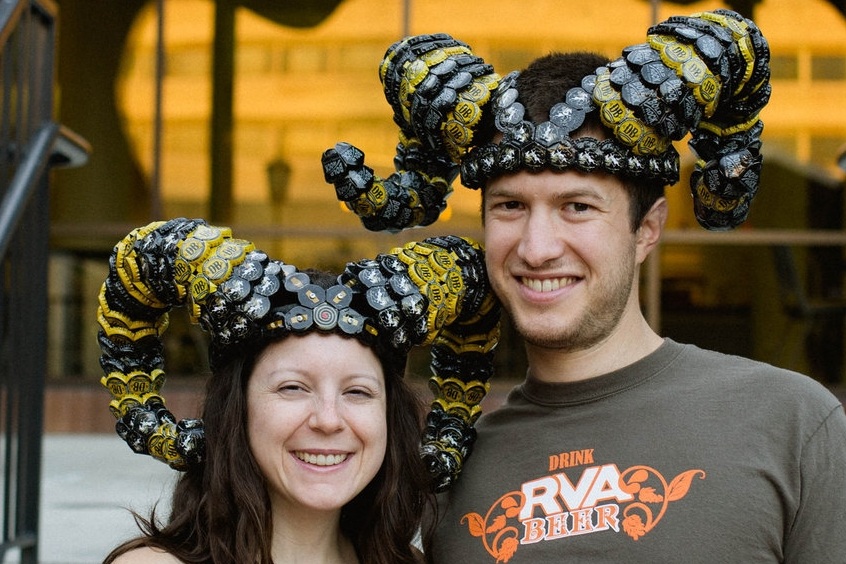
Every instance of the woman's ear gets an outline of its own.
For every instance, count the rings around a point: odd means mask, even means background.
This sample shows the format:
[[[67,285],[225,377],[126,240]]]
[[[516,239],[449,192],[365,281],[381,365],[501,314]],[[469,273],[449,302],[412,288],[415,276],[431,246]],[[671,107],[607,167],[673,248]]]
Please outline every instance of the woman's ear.
[[[645,215],[636,233],[637,240],[636,241],[637,249],[636,253],[638,265],[643,263],[652,250],[656,247],[660,239],[668,214],[668,204],[666,198],[662,196],[656,200],[656,201]]]

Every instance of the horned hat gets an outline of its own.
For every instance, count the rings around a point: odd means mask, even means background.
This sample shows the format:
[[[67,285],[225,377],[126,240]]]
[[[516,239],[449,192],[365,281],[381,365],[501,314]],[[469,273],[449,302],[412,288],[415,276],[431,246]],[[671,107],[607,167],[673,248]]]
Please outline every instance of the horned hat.
[[[500,76],[465,44],[444,33],[407,37],[388,48],[378,72],[399,133],[394,173],[383,179],[364,163],[364,152],[349,143],[341,142],[323,154],[324,177],[334,185],[338,198],[358,214],[367,229],[396,231],[436,221],[458,175],[467,188],[482,188],[489,179],[508,172],[550,170],[605,171],[623,177],[670,185],[679,180],[680,158],[672,143],[691,133],[689,145],[697,157],[690,184],[696,218],[703,227],[713,230],[732,229],[745,220],[758,187],[761,166],[760,137],[763,127],[759,114],[771,95],[768,43],[753,22],[728,9],[671,18],[649,29],[646,42],[625,48],[620,57],[584,76],[579,85],[568,90],[542,122],[529,120],[520,95],[520,72]],[[598,112],[604,132],[598,139],[579,129],[589,113]]]
[[[331,332],[358,339],[396,367],[387,377],[401,377],[409,350],[416,345],[431,345],[432,375],[429,383],[434,395],[424,432],[421,452],[438,489],[446,489],[457,477],[475,439],[474,423],[480,413],[480,402],[487,392],[493,369],[493,352],[499,336],[499,306],[488,285],[480,247],[469,239],[447,236],[407,244],[371,259],[348,263],[343,273],[328,288],[312,283],[307,272],[270,257],[248,241],[234,238],[229,228],[210,225],[202,220],[180,218],[135,229],[116,245],[109,261],[109,272],[99,294],[98,321],[103,385],[111,392],[110,410],[117,419],[116,430],[135,452],[149,454],[179,470],[205,461],[203,421],[196,419],[177,420],[166,407],[161,391],[165,380],[163,334],[168,324],[168,312],[174,307],[185,306],[192,321],[199,324],[210,336],[209,354],[212,366],[225,363],[236,351],[290,335],[313,331]]]

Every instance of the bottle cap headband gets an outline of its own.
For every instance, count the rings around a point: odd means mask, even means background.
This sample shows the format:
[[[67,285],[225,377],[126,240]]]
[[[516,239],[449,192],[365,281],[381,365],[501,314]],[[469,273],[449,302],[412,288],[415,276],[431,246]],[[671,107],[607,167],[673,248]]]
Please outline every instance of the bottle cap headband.
[[[473,424],[480,414],[479,404],[489,388],[488,380],[493,372],[493,352],[499,336],[499,306],[489,288],[480,247],[468,239],[449,236],[413,242],[372,259],[350,263],[330,288],[312,283],[308,274],[289,264],[269,258],[249,241],[233,238],[228,228],[208,225],[202,220],[177,219],[136,229],[116,245],[109,261],[109,274],[100,291],[98,313],[103,384],[112,394],[110,409],[118,421],[116,430],[135,452],[151,455],[180,470],[204,460],[204,436],[202,420],[176,420],[166,408],[160,391],[165,380],[162,335],[167,327],[169,309],[186,305],[193,323],[198,323],[212,337],[209,352],[212,366],[223,364],[243,347],[259,345],[288,335],[313,331],[332,332],[361,340],[401,376],[407,353],[415,345],[431,345],[433,375],[429,384],[435,396],[426,426],[422,453],[439,489],[445,489],[456,479],[475,439]]]
[[[380,76],[400,132],[394,174],[383,180],[364,164],[362,151],[344,142],[323,153],[324,178],[335,185],[337,196],[361,217],[367,229],[396,231],[433,222],[443,208],[458,171],[465,186],[478,189],[497,175],[518,171],[558,170],[598,171],[668,185],[679,180],[679,156],[672,144],[691,132],[689,144],[698,157],[690,180],[695,214],[702,227],[714,230],[732,229],[744,221],[758,186],[761,165],[760,138],[763,127],[758,115],[770,97],[769,45],[753,22],[728,9],[672,18],[651,28],[644,43],[626,48],[620,57],[588,75],[551,108],[547,120],[540,124],[527,120],[518,87],[519,72],[500,77],[462,43],[442,34],[410,37],[389,47],[380,68]],[[597,112],[608,137],[600,139],[577,134],[588,113]]]

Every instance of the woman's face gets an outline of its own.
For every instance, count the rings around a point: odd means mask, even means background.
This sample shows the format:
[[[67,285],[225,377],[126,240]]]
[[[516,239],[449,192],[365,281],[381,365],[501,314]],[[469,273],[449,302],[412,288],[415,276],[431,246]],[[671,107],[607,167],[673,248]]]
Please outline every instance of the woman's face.
[[[260,354],[247,384],[248,433],[250,448],[268,485],[270,498],[275,509],[336,511],[356,496],[376,476],[385,456],[387,439],[386,392],[383,370],[375,354],[358,341],[329,334],[310,333],[304,336],[292,336],[270,345]]]

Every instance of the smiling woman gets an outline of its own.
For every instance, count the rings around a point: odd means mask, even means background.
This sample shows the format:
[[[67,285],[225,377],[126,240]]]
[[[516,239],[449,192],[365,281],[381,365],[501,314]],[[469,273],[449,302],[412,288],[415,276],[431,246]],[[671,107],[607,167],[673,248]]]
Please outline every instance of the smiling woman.
[[[269,257],[247,241],[233,238],[229,229],[207,225],[204,221],[179,219],[138,228],[116,245],[98,307],[103,384],[111,391],[117,432],[138,453],[151,455],[184,472],[175,488],[168,519],[137,517],[144,534],[117,547],[105,562],[255,562],[396,563],[420,561],[422,554],[412,545],[432,491],[445,489],[457,479],[475,437],[473,426],[488,385],[499,327],[499,308],[488,286],[480,248],[470,240],[447,236],[409,244],[372,259],[348,264],[341,276],[300,269]],[[186,304],[192,319],[209,332],[211,373],[201,419],[177,420],[166,408],[160,392],[164,379],[161,335],[167,326],[168,309]],[[431,345],[434,399],[423,430],[421,405],[403,377],[409,350],[416,345]]]
[[[268,485],[274,515],[286,515],[285,521],[299,519],[305,513],[335,512],[352,499],[373,479],[382,464],[387,446],[386,388],[381,364],[373,351],[358,342],[337,336],[312,333],[271,344],[259,357],[247,387],[248,434],[251,450]]]

